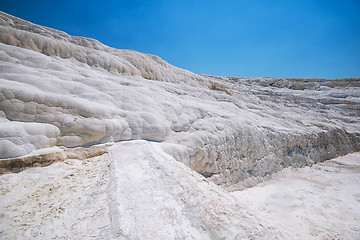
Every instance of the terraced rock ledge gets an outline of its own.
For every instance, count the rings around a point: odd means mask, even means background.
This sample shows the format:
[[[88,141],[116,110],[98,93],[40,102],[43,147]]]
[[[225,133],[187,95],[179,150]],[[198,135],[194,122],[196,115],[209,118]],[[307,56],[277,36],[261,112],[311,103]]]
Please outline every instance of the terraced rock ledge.
[[[312,79],[221,77],[197,74],[175,67],[158,57],[129,50],[114,49],[92,39],[71,36],[63,32],[39,26],[0,11],[0,161],[2,205],[0,217],[7,220],[0,224],[0,232],[8,239],[24,236],[28,238],[41,237],[39,231],[29,225],[36,218],[39,230],[47,232],[42,239],[60,238],[69,233],[87,240],[95,236],[102,239],[162,239],[262,239],[266,236],[272,239],[300,239],[270,221],[259,219],[257,210],[250,209],[228,191],[237,191],[260,184],[285,169],[302,168],[344,155],[360,151],[360,79]],[[30,211],[17,212],[17,207],[29,202],[24,198],[35,199],[38,204],[48,206],[50,210],[46,214],[33,204]],[[307,236],[315,237],[331,228],[327,226],[308,232]],[[349,232],[328,236],[355,236],[360,230],[356,227]],[[349,173],[351,185],[358,175],[356,170]],[[61,194],[79,190],[78,198]],[[86,226],[73,228],[77,220],[83,221]],[[350,198],[359,202],[357,193],[351,191]],[[70,201],[75,201],[81,212],[71,207]],[[49,186],[41,184],[49,173]],[[50,223],[54,232],[46,231],[45,226]],[[57,199],[70,209],[65,211]],[[69,214],[71,220],[68,226],[65,220]],[[32,188],[26,181],[37,182]],[[79,216],[71,215],[74,210]],[[150,214],[157,217],[153,221]],[[51,206],[46,204],[49,199]]]

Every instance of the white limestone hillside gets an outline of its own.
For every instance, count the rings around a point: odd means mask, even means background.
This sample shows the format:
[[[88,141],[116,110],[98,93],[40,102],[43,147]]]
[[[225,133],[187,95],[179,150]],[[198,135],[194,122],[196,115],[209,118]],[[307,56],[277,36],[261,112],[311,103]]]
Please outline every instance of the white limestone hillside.
[[[321,81],[317,80],[297,80],[298,85],[294,84],[294,80],[261,78],[253,79],[200,76],[174,67],[157,57],[132,51],[109,48],[94,40],[70,36],[62,32],[42,27],[2,13],[1,18],[1,97],[0,158],[18,157],[38,149],[55,146],[73,147],[103,142],[142,139],[171,143],[176,145],[164,144],[164,148],[175,157],[219,184],[231,185],[248,178],[261,177],[287,166],[304,166],[359,149],[359,79]]]
[[[141,139],[160,142],[163,149],[171,155],[218,184],[241,189],[244,183],[237,184],[247,179],[249,185],[287,166],[301,167],[351,152],[359,150],[360,119],[359,115],[360,79],[331,80],[215,77],[195,74],[175,67],[155,56],[128,50],[113,49],[91,39],[70,36],[62,32],[33,24],[1,12],[0,41],[0,158],[5,159],[23,156],[39,149],[57,146],[72,147],[91,145],[101,143]]]
[[[108,47],[92,39],[70,36],[63,32],[40,26],[0,12],[0,239],[7,239],[359,239],[359,233],[359,155],[355,154],[322,163],[327,160],[360,150],[360,79],[289,79],[220,77],[196,74],[174,67],[158,57],[129,50],[120,50]],[[260,183],[257,187],[239,191]]]

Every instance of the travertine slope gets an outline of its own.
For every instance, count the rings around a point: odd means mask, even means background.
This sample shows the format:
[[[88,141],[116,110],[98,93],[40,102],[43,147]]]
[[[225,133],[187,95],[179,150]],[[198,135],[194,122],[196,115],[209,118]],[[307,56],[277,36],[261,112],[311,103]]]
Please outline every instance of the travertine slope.
[[[9,239],[232,239],[360,239],[359,217],[360,213],[360,154],[358,153],[319,163],[337,156],[360,150],[360,79],[290,79],[222,77],[195,74],[172,66],[158,57],[133,51],[110,48],[92,39],[70,36],[66,33],[33,24],[0,12],[0,239]],[[260,183],[257,187],[238,191]]]
[[[98,156],[87,156],[82,148],[74,149],[63,162],[58,162],[46,167],[28,168],[21,172],[0,175],[0,239],[137,239],[141,240],[152,239],[166,240],[171,239],[217,240],[222,239],[236,240],[249,239],[297,239],[359,239],[360,235],[359,219],[360,211],[360,154],[358,153],[300,169],[287,169],[273,176],[271,181],[263,183],[259,186],[241,191],[228,192],[203,177],[165,153],[161,148],[161,144],[142,140],[120,142],[108,147],[108,151]],[[99,149],[107,146],[97,145]]]
[[[234,189],[253,184],[272,173],[289,166],[301,167],[351,152],[360,150],[359,79],[326,80],[316,79],[235,78],[198,75],[175,67],[155,56],[128,50],[120,50],[108,47],[95,40],[79,37],[74,37],[62,32],[33,24],[1,12],[0,20],[0,158],[4,159],[22,156],[43,148],[88,146],[100,143],[140,139],[159,142],[162,149],[179,161],[216,183]]]

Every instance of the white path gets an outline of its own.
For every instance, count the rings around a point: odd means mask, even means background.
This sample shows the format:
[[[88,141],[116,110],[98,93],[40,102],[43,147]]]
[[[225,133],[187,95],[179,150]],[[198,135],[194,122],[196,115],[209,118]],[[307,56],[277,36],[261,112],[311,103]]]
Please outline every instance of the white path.
[[[43,168],[31,168],[19,173],[11,173],[0,176],[0,239],[236,239],[359,239],[360,227],[360,154],[354,154],[302,169],[287,169],[281,172],[271,180],[256,187],[242,191],[230,193],[210,182],[183,164],[175,160],[161,150],[160,144],[140,140],[119,143],[110,147],[108,154],[84,160],[72,159]]]

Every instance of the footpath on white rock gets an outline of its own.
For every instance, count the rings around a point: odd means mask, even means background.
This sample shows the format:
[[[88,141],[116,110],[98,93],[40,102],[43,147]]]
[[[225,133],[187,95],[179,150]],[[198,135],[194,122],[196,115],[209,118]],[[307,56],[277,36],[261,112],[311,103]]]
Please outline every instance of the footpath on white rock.
[[[161,150],[159,143],[153,143],[141,140],[137,140],[115,144],[110,147],[108,153],[91,158],[80,160],[78,156],[43,168],[29,168],[19,173],[11,173],[0,176],[0,210],[1,214],[0,233],[3,239],[237,239],[358,239],[360,235],[360,153],[340,157],[312,167],[297,169],[292,168],[284,170],[270,180],[256,187],[230,193],[196,173]]]
[[[360,151],[360,79],[296,79],[220,77],[196,74],[174,67],[159,57],[130,50],[121,50],[108,47],[93,39],[71,36],[63,32],[34,24],[7,14],[0,11],[0,239],[11,239],[196,239],[359,239],[359,154],[327,161],[336,157]]]

